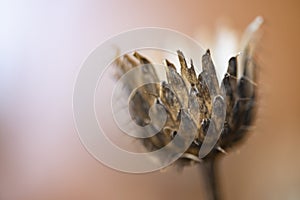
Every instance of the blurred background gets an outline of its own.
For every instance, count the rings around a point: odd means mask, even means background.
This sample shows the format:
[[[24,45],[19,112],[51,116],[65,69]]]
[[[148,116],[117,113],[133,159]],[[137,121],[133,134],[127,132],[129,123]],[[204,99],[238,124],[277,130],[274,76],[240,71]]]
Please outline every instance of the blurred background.
[[[255,129],[246,142],[221,159],[220,172],[223,199],[300,200],[300,133],[298,127],[300,120],[300,93],[299,75],[300,71],[298,58],[300,41],[300,3],[295,0],[278,1],[257,0],[247,1],[231,0],[225,1],[217,0],[203,1],[199,0],[181,1],[177,0],[159,1],[116,0],[104,1],[63,0],[61,1],[0,1],[0,200],[15,200],[118,199],[143,199],[147,200],[182,199],[204,199],[203,183],[197,167],[186,168],[180,173],[171,167],[164,171],[140,175],[126,174],[109,169],[94,159],[83,147],[78,137],[73,119],[72,106],[72,97],[73,87],[82,62],[96,46],[111,36],[132,28],[152,26],[170,28],[186,34],[198,40],[205,48],[209,48],[218,34],[220,24],[225,25],[240,36],[247,25],[258,15],[263,16],[265,20],[263,37],[259,45],[260,85],[261,102]]]

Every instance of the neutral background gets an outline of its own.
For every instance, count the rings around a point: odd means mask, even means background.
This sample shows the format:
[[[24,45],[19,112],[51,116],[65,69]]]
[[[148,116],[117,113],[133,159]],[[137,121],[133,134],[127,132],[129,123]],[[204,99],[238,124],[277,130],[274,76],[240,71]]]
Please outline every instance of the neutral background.
[[[124,174],[105,167],[90,156],[81,144],[76,132],[72,114],[72,90],[80,66],[91,50],[110,36],[132,28],[150,26],[155,26],[171,28],[196,38],[200,35],[213,35],[216,31],[216,25],[222,21],[240,33],[255,16],[260,15],[265,18],[264,35],[260,45],[261,83],[260,87],[261,103],[256,128],[246,143],[223,158],[220,165],[223,199],[300,200],[300,134],[299,130],[300,118],[299,50],[300,42],[300,4],[297,0],[275,1],[260,0],[244,1],[239,0],[181,1],[136,1],[132,0],[90,1],[68,1],[0,1],[0,193],[0,200],[38,200],[125,199],[203,199],[202,181],[196,167],[187,168],[181,174],[171,168],[165,171],[141,175]]]

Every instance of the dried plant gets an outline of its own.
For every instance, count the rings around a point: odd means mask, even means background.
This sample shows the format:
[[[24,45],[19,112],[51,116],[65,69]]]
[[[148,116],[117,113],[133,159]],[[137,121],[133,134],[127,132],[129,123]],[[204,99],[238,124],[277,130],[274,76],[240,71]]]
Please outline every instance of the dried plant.
[[[226,154],[227,151],[244,139],[249,127],[253,124],[255,111],[257,106],[256,77],[257,68],[254,57],[254,48],[252,36],[258,27],[254,28],[246,40],[244,48],[240,54],[231,58],[228,62],[227,72],[219,85],[214,64],[209,49],[202,57],[202,72],[197,75],[194,68],[192,60],[189,67],[185,57],[181,51],[177,51],[178,59],[180,63],[180,73],[177,72],[175,65],[166,59],[164,63],[166,68],[166,73],[167,81],[158,84],[159,79],[156,72],[149,59],[137,52],[130,54],[126,54],[117,60],[118,72],[119,77],[134,68],[145,64],[144,72],[155,84],[148,84],[135,90],[135,94],[131,96],[129,109],[133,120],[138,124],[142,126],[149,124],[150,118],[148,114],[149,109],[154,103],[161,105],[165,108],[167,115],[167,120],[162,130],[152,137],[140,139],[148,150],[153,151],[162,148],[172,140],[177,133],[180,123],[182,112],[181,108],[185,106],[189,108],[192,123],[197,129],[197,134],[193,142],[186,151],[176,163],[181,167],[196,163],[200,164],[205,180],[207,195],[207,199],[212,200],[221,199],[218,188],[218,181],[216,171],[216,162],[219,155]],[[207,133],[209,126],[212,126],[214,131],[220,131],[220,136],[213,148],[204,158],[199,157],[199,152],[203,143],[205,138],[212,139]],[[226,105],[225,122],[220,119],[221,113],[212,118],[213,113],[211,108]],[[129,82],[125,87],[133,89]],[[140,77],[136,77],[132,82],[139,81]],[[195,101],[191,101],[191,96],[195,96]],[[220,92],[223,89],[225,93]]]

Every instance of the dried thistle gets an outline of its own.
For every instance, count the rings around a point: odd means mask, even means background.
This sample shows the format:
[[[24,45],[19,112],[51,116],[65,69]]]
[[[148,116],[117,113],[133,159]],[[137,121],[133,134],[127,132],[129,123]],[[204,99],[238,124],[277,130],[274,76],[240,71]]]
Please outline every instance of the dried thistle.
[[[207,189],[207,199],[221,199],[217,187],[216,166],[215,161],[218,156],[224,154],[230,149],[244,139],[249,127],[253,124],[257,101],[256,77],[257,67],[254,58],[254,48],[252,36],[247,39],[241,54],[231,58],[228,62],[227,72],[224,76],[220,85],[218,81],[214,64],[209,49],[202,57],[202,72],[196,75],[192,59],[189,67],[183,53],[179,49],[177,52],[178,59],[180,64],[180,73],[177,72],[175,65],[166,59],[164,63],[166,70],[167,81],[158,84],[159,80],[157,73],[149,59],[135,51],[132,55],[127,54],[118,59],[116,63],[118,67],[118,77],[139,66],[144,65],[143,70],[144,76],[142,78],[150,79],[154,84],[148,84],[135,90],[134,95],[131,96],[129,108],[133,120],[139,125],[144,126],[148,124],[151,120],[148,113],[150,108],[153,104],[159,104],[165,108],[167,115],[167,119],[163,128],[155,135],[151,137],[141,139],[147,150],[152,151],[162,148],[171,141],[177,133],[181,122],[182,108],[187,107],[190,112],[192,124],[197,128],[197,134],[193,142],[182,156],[177,162],[181,167],[195,163],[200,163],[204,172],[204,177],[206,177]],[[207,133],[209,126],[212,126],[214,131],[220,131],[220,137],[208,155],[203,158],[199,156],[199,152],[206,136],[210,139]],[[212,119],[212,110],[214,106],[224,106],[226,102],[226,113],[225,122],[220,125],[221,120],[218,115]],[[132,83],[139,82],[141,77],[136,76]],[[125,87],[131,90],[134,84],[128,83]],[[223,89],[226,92],[222,95],[220,91]],[[238,56],[240,56],[240,62],[238,62]],[[237,72],[241,69],[241,73]],[[237,74],[241,74],[240,78]],[[257,27],[252,32],[256,31]],[[176,152],[176,145],[174,149]]]

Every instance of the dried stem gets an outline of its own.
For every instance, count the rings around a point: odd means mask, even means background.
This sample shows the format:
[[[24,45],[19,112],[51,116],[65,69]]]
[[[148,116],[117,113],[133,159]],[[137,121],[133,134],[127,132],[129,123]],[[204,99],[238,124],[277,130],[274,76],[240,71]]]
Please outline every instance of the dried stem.
[[[205,160],[200,166],[201,170],[203,175],[206,195],[206,200],[221,200],[218,184],[219,184],[217,170],[217,159],[215,158],[210,158],[212,159]]]

